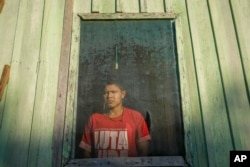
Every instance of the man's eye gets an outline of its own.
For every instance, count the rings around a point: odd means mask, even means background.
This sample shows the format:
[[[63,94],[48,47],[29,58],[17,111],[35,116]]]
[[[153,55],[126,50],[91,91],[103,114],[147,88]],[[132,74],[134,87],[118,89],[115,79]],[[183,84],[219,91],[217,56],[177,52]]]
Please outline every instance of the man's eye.
[[[113,94],[119,92],[117,91],[107,91],[103,93],[105,94],[112,93]]]

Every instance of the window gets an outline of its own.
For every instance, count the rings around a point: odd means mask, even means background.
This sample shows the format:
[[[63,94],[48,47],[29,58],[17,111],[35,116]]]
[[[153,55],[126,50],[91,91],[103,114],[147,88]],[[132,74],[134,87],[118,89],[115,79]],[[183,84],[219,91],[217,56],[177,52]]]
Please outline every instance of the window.
[[[92,113],[102,111],[103,104],[102,99],[102,86],[104,82],[108,80],[110,76],[115,76],[122,80],[128,93],[124,102],[125,106],[138,110],[143,114],[148,124],[152,138],[151,145],[151,156],[184,156],[184,144],[181,109],[179,84],[178,77],[178,66],[175,42],[174,22],[171,20],[109,20],[102,21],[98,21],[81,21],[81,30],[79,66],[78,97],[75,149],[75,158],[81,158],[80,149],[78,145],[80,141],[84,126]]]

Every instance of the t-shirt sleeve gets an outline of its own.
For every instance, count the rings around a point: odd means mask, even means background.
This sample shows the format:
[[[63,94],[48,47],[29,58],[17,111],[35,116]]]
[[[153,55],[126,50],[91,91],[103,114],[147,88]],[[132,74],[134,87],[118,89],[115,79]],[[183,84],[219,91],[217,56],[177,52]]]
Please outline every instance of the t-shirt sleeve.
[[[79,145],[79,147],[88,151],[91,152],[91,138],[92,128],[93,120],[91,116],[90,118],[86,126],[85,126],[81,141]]]
[[[141,142],[146,141],[151,139],[151,137],[146,123],[142,115],[139,115],[137,130],[138,131],[137,135],[138,133],[138,142]]]

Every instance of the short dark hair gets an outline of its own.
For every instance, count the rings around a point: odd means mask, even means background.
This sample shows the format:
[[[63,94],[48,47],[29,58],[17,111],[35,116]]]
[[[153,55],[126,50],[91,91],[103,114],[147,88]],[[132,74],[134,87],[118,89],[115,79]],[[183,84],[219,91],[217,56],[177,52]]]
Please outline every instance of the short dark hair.
[[[117,80],[109,80],[105,83],[104,88],[108,85],[115,85],[118,86],[123,92],[125,90],[124,86],[122,82]]]

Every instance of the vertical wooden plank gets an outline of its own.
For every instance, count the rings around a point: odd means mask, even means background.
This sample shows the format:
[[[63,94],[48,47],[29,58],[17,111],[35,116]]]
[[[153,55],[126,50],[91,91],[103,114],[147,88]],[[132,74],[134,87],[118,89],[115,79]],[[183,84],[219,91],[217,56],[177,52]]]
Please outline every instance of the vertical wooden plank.
[[[139,0],[140,2],[140,12],[142,13],[146,13],[147,11],[147,0]]]
[[[208,4],[204,1],[194,0],[186,1],[188,10],[191,32],[192,40],[193,44],[196,69],[197,75],[200,100],[202,114],[202,118],[204,125],[206,145],[207,145],[207,153],[209,162],[209,166],[228,166],[229,158],[228,156],[220,156],[223,155],[228,155],[229,150],[233,149],[232,137],[231,135],[225,102],[221,80],[220,69],[218,62],[217,56],[216,45],[215,47],[208,8]]]
[[[188,10],[186,8],[186,1],[178,0],[167,0],[165,4],[167,9],[172,9],[174,12],[179,14],[175,21],[176,31],[176,36],[179,69],[180,79],[181,96],[182,102],[182,109],[184,126],[186,155],[186,159],[189,164],[194,167],[204,167],[208,166],[207,158],[206,153],[206,146],[203,125],[198,91],[196,73],[194,61],[193,56],[192,42],[190,34],[188,14]]]
[[[1,130],[0,147],[1,166],[27,166],[28,152],[33,112],[34,112],[34,101],[37,77],[37,65],[40,49],[41,27],[41,21],[40,17],[44,9],[37,5],[38,2],[31,0],[22,0],[18,12],[18,19],[15,37],[13,55],[11,63],[11,70],[12,68],[9,84],[9,88],[6,100],[4,117]]]
[[[92,0],[75,0],[74,3],[74,7],[73,12],[76,13],[91,13],[91,8]]]
[[[48,1],[39,5],[40,1],[35,3],[39,8],[39,10],[44,3],[44,10],[40,11],[44,11],[43,24],[39,26],[42,27],[41,50],[39,60],[39,65],[37,70],[38,76],[38,81],[36,89],[36,94],[34,106],[34,112],[31,132],[30,137],[31,137],[29,149],[28,166],[52,166],[53,152],[52,148],[53,140],[53,133],[54,119],[56,99],[57,91],[58,73],[62,38],[63,20],[64,12],[64,1],[58,0]]]
[[[130,13],[138,13],[139,11],[139,2],[136,0],[117,0],[117,12]]]
[[[164,0],[164,6],[165,12],[169,13],[173,12],[173,1],[171,0]]]
[[[103,13],[115,13],[115,7],[116,9],[115,4],[115,0],[102,0],[100,1],[99,2],[99,7],[100,11],[98,12]]]
[[[68,78],[69,72],[70,48],[72,28],[73,12],[72,14],[73,8],[73,1],[69,0],[65,1],[65,8],[64,12],[63,25],[62,37],[61,46],[59,67],[58,78],[57,94],[56,105],[55,109],[56,108],[54,120],[53,139],[53,159],[52,166],[62,166],[62,162],[63,142],[64,132],[65,124],[64,126],[65,120],[66,104],[67,96]]]
[[[244,80],[244,74],[242,70],[242,66],[241,59],[234,27],[233,23],[232,14],[230,9],[230,5],[227,0],[223,0],[217,1],[213,0],[208,2],[210,6],[214,32],[215,35],[221,69],[225,92],[232,130],[233,134],[233,138],[235,143],[235,149],[239,150],[250,149],[250,128],[247,126],[249,122],[250,118],[250,110],[246,86]],[[236,74],[238,75],[231,75]]]
[[[233,20],[234,22],[237,35],[237,38],[240,50],[241,57],[243,66],[245,80],[247,87],[248,95],[248,99],[250,102],[250,49],[249,45],[250,41],[250,28],[249,30],[250,24],[250,20],[249,22],[250,14],[250,9],[249,11],[250,5],[250,1],[246,1],[232,0],[230,2],[230,4],[232,11]]]
[[[99,13],[100,11],[100,0],[90,0],[92,1],[91,6],[91,12],[94,13]]]
[[[69,72],[68,85],[67,92],[68,90],[67,96],[66,113],[64,134],[63,149],[63,165],[69,161],[69,159],[74,157],[74,148],[75,142],[74,144],[75,135],[74,131],[75,127],[76,118],[76,111],[77,107],[76,106],[77,96],[78,76],[79,53],[80,49],[79,50],[80,40],[80,17],[74,14],[73,19],[72,31],[71,46],[70,59]]]
[[[33,122],[32,126],[30,146],[29,149],[28,166],[52,166],[53,156],[53,152],[52,148],[56,150],[57,146],[53,148],[53,131],[56,102],[58,75],[61,46],[62,39],[63,21],[65,1],[57,0],[52,1],[46,1],[44,8],[44,12],[42,30],[41,49],[39,65],[37,73],[38,73],[38,82],[36,90],[36,96],[34,109],[35,111],[33,118]]]
[[[116,0],[116,5],[115,3],[116,7],[116,11],[114,12],[119,13],[121,13],[123,10],[123,6],[124,8],[123,4],[124,5],[122,0]]]
[[[20,1],[8,1],[7,5],[6,3],[4,9],[0,15],[0,33],[1,41],[5,41],[0,43],[0,55],[1,59],[0,64],[0,69],[4,69],[3,68],[5,64],[10,64],[11,62],[13,51],[14,43],[16,28],[17,21],[19,8]],[[1,126],[1,122],[3,118],[4,110],[5,99],[7,91],[8,87],[7,86],[6,93],[3,95],[2,100],[0,103],[0,128]],[[9,11],[13,11],[14,12],[9,12]]]
[[[164,12],[164,4],[163,0],[147,0],[147,12],[149,13],[153,13]]]

